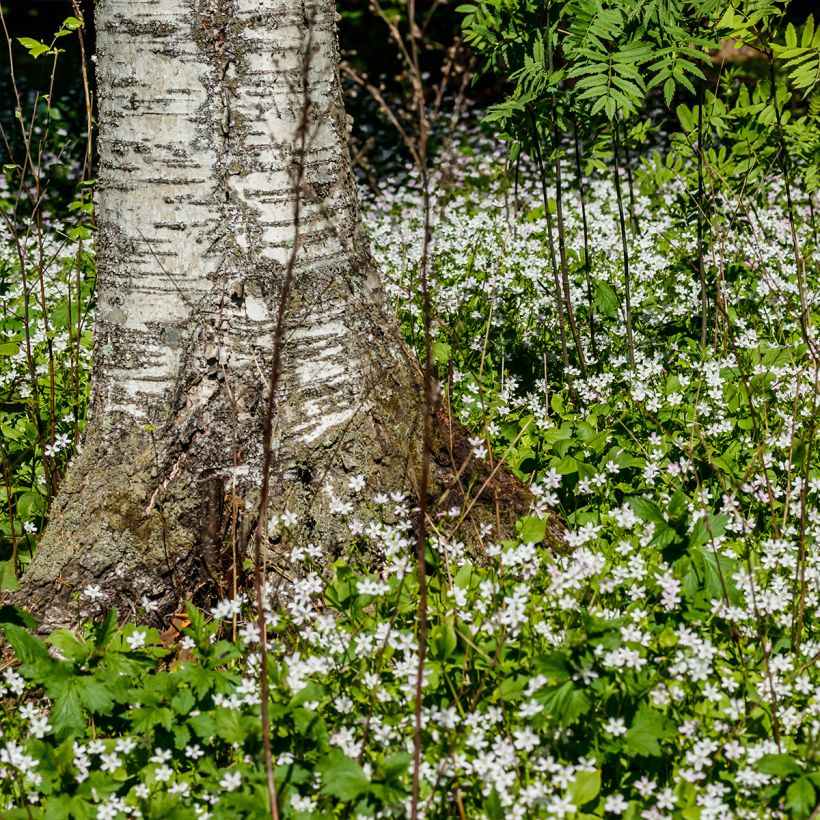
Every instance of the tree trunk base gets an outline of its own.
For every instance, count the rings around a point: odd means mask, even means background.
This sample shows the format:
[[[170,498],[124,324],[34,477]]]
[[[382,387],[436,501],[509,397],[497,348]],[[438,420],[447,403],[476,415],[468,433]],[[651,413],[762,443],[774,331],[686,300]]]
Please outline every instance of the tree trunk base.
[[[234,588],[234,572],[239,589],[249,585],[249,573],[242,573],[258,517],[257,498],[234,496],[221,480],[205,482],[194,488],[184,465],[185,453],[168,453],[160,460],[150,434],[143,432],[119,441],[113,448],[90,444],[75,460],[51,513],[51,519],[20,589],[6,599],[31,613],[41,633],[71,627],[116,607],[123,621],[141,616],[163,627],[187,599],[205,605]],[[528,511],[532,498],[527,488],[503,466],[474,458],[467,430],[440,403],[434,408],[429,495],[430,522],[445,536],[463,515],[456,537],[465,542],[472,557],[481,562],[486,540],[497,542],[514,534],[514,522]],[[320,465],[314,465],[313,475],[301,475],[301,498],[291,492],[288,507],[295,510],[300,520],[288,539],[287,550],[295,543],[320,543],[324,548],[328,561],[347,558],[345,547],[352,540],[344,520],[327,512]],[[393,435],[370,414],[368,422],[379,428],[384,453],[376,467],[386,486],[368,486],[368,491],[392,491],[403,485],[413,503],[420,489],[413,482],[420,455],[420,417]],[[284,543],[271,542],[268,563],[280,567],[287,562]],[[547,542],[561,541],[561,523],[554,517],[548,528]],[[402,481],[394,476],[396,462],[405,464]],[[362,519],[369,514],[364,505],[352,513]],[[177,476],[169,476],[168,461],[177,464]]]

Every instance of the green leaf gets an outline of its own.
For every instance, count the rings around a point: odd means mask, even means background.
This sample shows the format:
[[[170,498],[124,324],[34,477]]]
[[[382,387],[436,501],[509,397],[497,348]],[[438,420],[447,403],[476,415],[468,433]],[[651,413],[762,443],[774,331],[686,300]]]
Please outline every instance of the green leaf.
[[[542,542],[545,536],[547,523],[546,518],[540,518],[536,516],[527,516],[521,520],[521,526],[519,536],[522,542],[536,544]]]
[[[407,770],[413,759],[412,753],[404,752],[397,752],[386,758],[383,764],[384,778],[387,782],[399,780]]]
[[[768,754],[760,758],[755,765],[760,772],[778,777],[786,777],[797,774],[802,774],[802,770],[798,765],[793,758],[786,754]]]
[[[628,753],[634,755],[659,757],[662,753],[659,741],[671,739],[675,737],[674,729],[668,720],[658,711],[650,707],[641,706],[634,717],[631,725],[626,734],[626,745]]]
[[[817,800],[814,786],[808,777],[803,776],[790,785],[786,793],[787,800],[786,807],[791,809],[795,812],[790,816],[798,818],[803,817],[808,817],[815,808],[817,804]]]
[[[127,716],[135,733],[150,733],[154,731],[158,725],[169,731],[174,723],[175,716],[171,709],[164,707],[145,706],[147,707],[133,709],[128,712]],[[228,733],[221,735],[227,742],[240,742],[245,738],[237,739],[233,734],[229,737]],[[232,713],[224,709],[217,714],[221,716]],[[219,725],[220,733],[228,728],[224,725]]]
[[[50,721],[58,738],[62,739],[67,736],[82,734],[86,725],[81,706],[81,700],[78,680],[68,675],[52,682],[46,689],[54,699],[53,706],[50,716]]]
[[[708,543],[714,538],[716,538],[724,534],[726,526],[729,520],[729,515],[716,515],[708,514],[708,521],[702,518],[695,522],[690,538],[690,546],[697,546]]]
[[[446,342],[438,340],[434,342],[432,350],[432,362],[439,364],[446,364],[450,359],[452,355],[451,345]]]
[[[601,786],[601,771],[596,769],[592,772],[584,771],[577,774],[572,784],[569,785],[568,793],[571,800],[574,805],[580,807],[590,802],[596,798],[600,792]]]
[[[616,291],[609,284],[600,281],[595,284],[595,295],[594,299],[595,307],[602,316],[613,319],[617,317],[620,302]]]
[[[656,524],[653,537],[649,543],[649,546],[658,548],[662,550],[671,544],[677,541],[679,536],[676,530],[665,523],[660,524]]]
[[[443,623],[438,625],[432,630],[431,639],[431,644],[436,657],[440,660],[445,660],[454,652],[457,647],[457,636],[451,620],[448,620]]]
[[[659,507],[652,501],[641,496],[632,496],[627,499],[628,503],[639,517],[643,520],[653,522],[667,526],[667,523]]]
[[[15,605],[4,605],[0,607],[0,625],[5,627],[5,625],[15,625],[23,627],[27,629],[32,629],[36,627],[37,623],[33,617],[28,613]]]
[[[583,690],[575,687],[574,683],[570,680],[556,687],[541,690],[536,696],[536,700],[543,704],[547,712],[562,726],[568,726],[577,721],[579,717],[588,712],[591,706],[591,702]]]
[[[104,619],[94,626],[93,631],[94,645],[97,650],[104,650],[113,639],[116,634],[117,630],[118,613],[116,608],[112,608],[107,614]]]
[[[323,783],[321,793],[347,801],[353,800],[371,789],[371,784],[358,764],[347,756],[339,749],[332,749],[328,755],[315,766],[322,776]]]
[[[45,53],[50,51],[49,47],[41,42],[32,38],[22,37],[17,39],[18,41],[28,52],[35,59]]]
[[[0,564],[0,590],[15,590],[20,588],[20,584],[17,580],[12,563],[11,561],[2,561]]]
[[[60,629],[52,632],[47,638],[47,642],[56,649],[64,657],[72,661],[85,660],[88,654],[88,647],[81,641],[77,637],[71,630],[65,629]]]
[[[114,689],[111,681],[103,681],[90,676],[84,676],[78,679],[80,683],[79,694],[82,705],[91,712],[97,714],[110,714],[113,703],[112,693]]]
[[[534,660],[534,666],[537,672],[546,676],[550,681],[557,682],[565,682],[570,676],[567,657],[564,652],[557,650],[537,656]]]
[[[580,463],[579,460],[572,456],[567,455],[556,464],[555,468],[558,473],[562,475],[569,475],[578,472]]]
[[[44,642],[32,635],[26,630],[14,625],[6,625],[4,629],[5,636],[14,651],[16,656],[23,664],[27,664],[42,660],[50,662],[51,658]]]

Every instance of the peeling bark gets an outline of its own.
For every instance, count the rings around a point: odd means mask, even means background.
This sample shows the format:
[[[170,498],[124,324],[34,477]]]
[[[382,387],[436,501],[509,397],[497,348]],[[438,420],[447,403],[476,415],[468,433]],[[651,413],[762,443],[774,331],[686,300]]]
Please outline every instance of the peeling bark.
[[[351,175],[340,86],[333,0],[100,0],[97,4],[99,116],[98,284],[91,410],[84,451],[76,457],[25,580],[21,599],[49,629],[76,621],[76,594],[92,582],[103,589],[102,609],[116,604],[127,617],[146,594],[165,615],[200,588],[227,585],[231,556],[243,548],[255,525],[263,459],[262,422],[273,366],[275,320],[291,254],[295,253],[275,411],[271,495],[273,511],[293,510],[300,519],[299,534],[336,555],[347,537],[341,522],[327,511],[325,487],[342,490],[350,473],[364,473],[369,491],[411,490],[421,456],[420,373],[381,308],[379,279],[361,234],[356,188]],[[434,483],[449,505],[462,502],[464,480],[450,442],[464,440],[463,430],[441,426]],[[506,500],[505,520],[524,509],[526,493],[507,475],[487,482],[494,505],[500,483]],[[300,239],[294,252],[294,205],[299,197]],[[307,105],[307,131],[298,132]],[[229,531],[233,512],[239,526]]]

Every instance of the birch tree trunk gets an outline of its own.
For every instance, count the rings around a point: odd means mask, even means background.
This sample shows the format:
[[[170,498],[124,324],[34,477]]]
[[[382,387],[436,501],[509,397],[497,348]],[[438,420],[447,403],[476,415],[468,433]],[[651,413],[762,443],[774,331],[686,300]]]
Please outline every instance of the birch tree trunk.
[[[345,538],[340,519],[328,511],[328,486],[343,496],[349,474],[363,473],[369,490],[410,489],[421,454],[419,373],[381,309],[378,277],[361,235],[356,190],[348,161],[346,123],[340,90],[334,0],[98,0],[96,7],[99,108],[98,281],[91,411],[84,449],[71,468],[24,582],[24,600],[48,629],[76,620],[75,596],[91,583],[102,589],[101,607],[117,605],[125,617],[140,607],[144,595],[167,613],[203,584],[224,583],[242,554],[257,520],[264,450],[263,420],[274,365],[275,329],[286,280],[292,276],[284,320],[280,378],[275,398],[272,436],[271,507],[296,514],[298,535],[332,555]]]

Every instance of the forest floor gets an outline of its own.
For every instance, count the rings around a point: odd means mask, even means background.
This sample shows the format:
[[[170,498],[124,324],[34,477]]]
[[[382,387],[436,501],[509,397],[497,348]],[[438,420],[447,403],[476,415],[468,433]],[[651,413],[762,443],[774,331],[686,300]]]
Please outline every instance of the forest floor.
[[[601,163],[578,177],[570,153],[561,201],[568,287],[577,332],[559,317],[550,233],[558,214],[554,184],[544,193],[533,162],[509,169],[498,145],[470,126],[441,148],[433,165],[431,266],[433,357],[444,400],[472,432],[472,458],[502,460],[533,489],[535,503],[510,540],[485,529],[486,562],[475,563],[458,535],[459,509],[443,513],[428,546],[429,621],[422,693],[421,814],[431,818],[813,818],[820,793],[820,635],[820,465],[816,451],[818,379],[817,328],[805,322],[801,304],[816,301],[816,258],[799,283],[782,185],[764,180],[754,209],[717,194],[703,282],[685,170],[668,165],[660,152],[633,162],[629,182],[626,268],[613,174]],[[143,623],[88,622],[82,639],[61,631],[44,643],[28,634],[15,612],[0,612],[21,667],[7,667],[0,679],[0,810],[4,817],[260,817],[267,812],[259,686],[259,635],[253,603],[242,594],[205,612],[189,607],[178,642],[151,625],[151,601],[143,601]],[[354,479],[338,494],[338,515],[349,518],[351,554],[380,555],[378,566],[339,563],[328,572],[307,544],[292,547],[300,577],[270,610],[270,725],[283,818],[409,815],[419,642],[410,498],[384,495]],[[5,490],[0,518],[0,588],[14,586],[45,523],[47,500],[80,437],[87,397],[94,267],[87,200],[79,199],[72,226],[52,220],[28,250],[40,275],[24,278],[13,246],[0,250],[0,415]],[[423,236],[423,199],[418,173],[398,166],[364,197],[364,217],[390,302],[410,346],[422,353],[424,337],[418,278]],[[796,229],[802,246],[814,246],[813,215],[797,190]],[[561,549],[544,542],[549,510],[567,527]],[[373,521],[350,518],[346,497],[372,499]],[[78,619],[84,620],[99,592],[90,586],[78,598]]]

